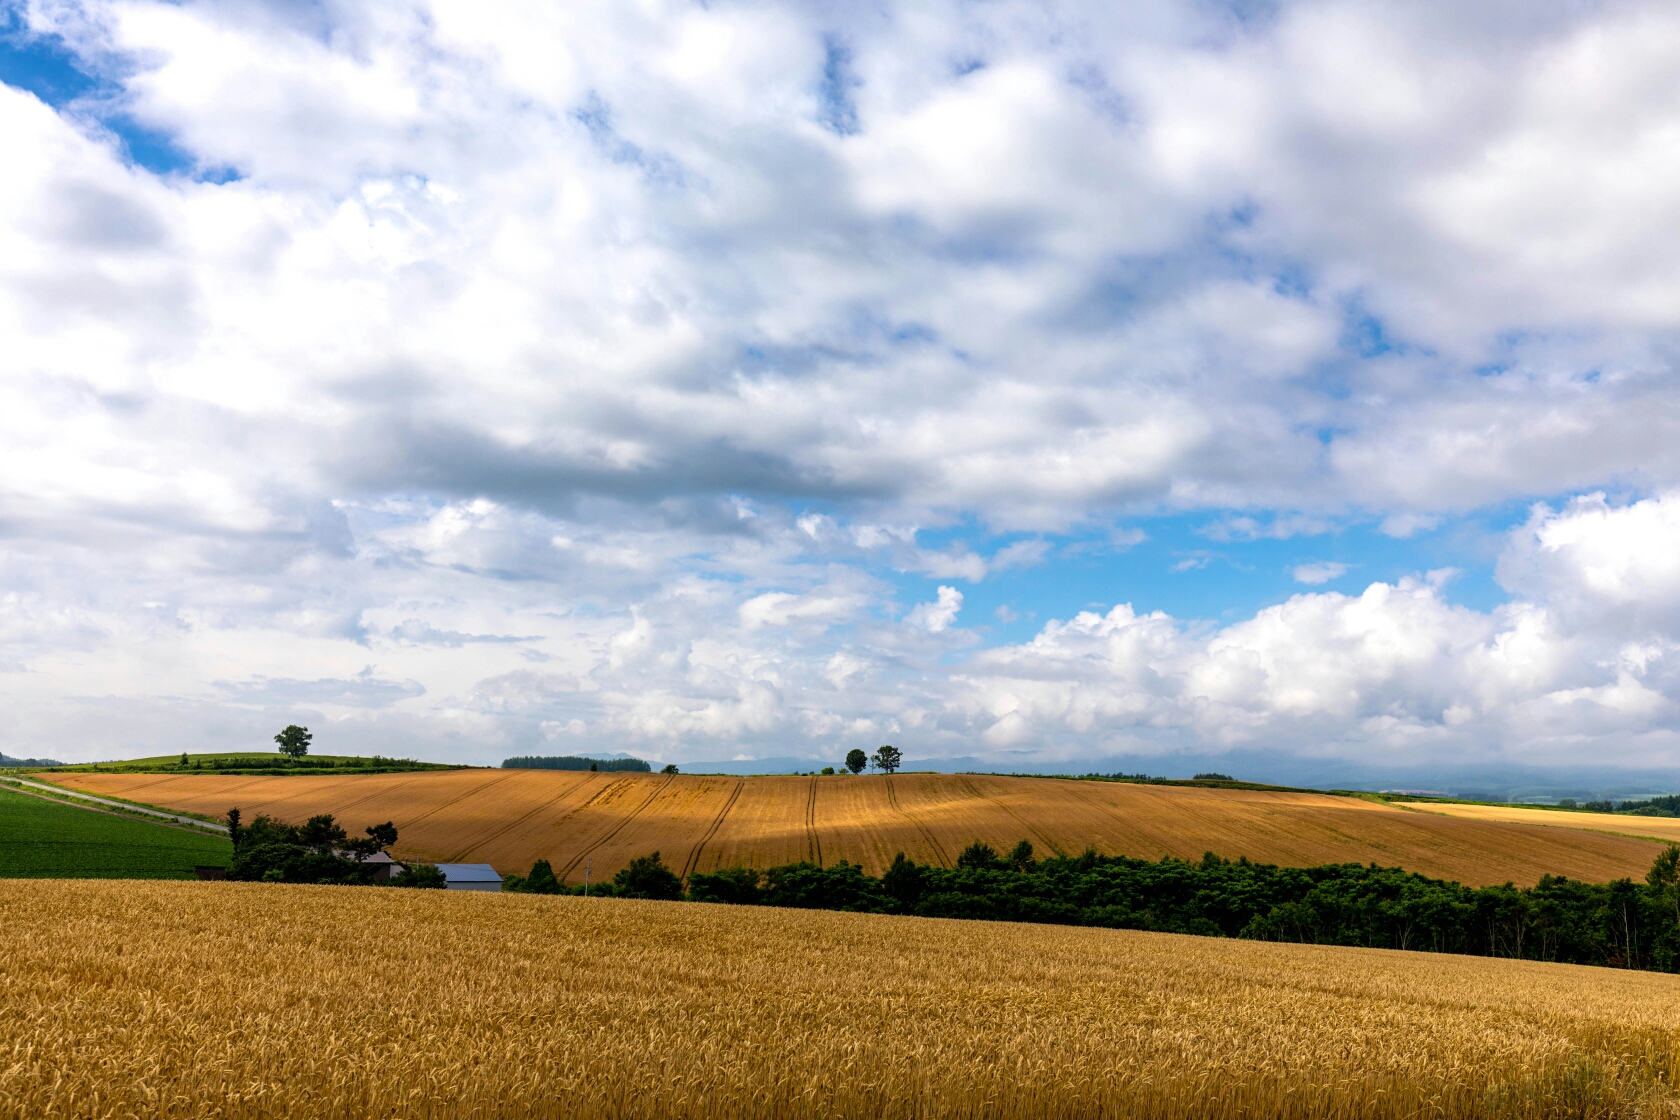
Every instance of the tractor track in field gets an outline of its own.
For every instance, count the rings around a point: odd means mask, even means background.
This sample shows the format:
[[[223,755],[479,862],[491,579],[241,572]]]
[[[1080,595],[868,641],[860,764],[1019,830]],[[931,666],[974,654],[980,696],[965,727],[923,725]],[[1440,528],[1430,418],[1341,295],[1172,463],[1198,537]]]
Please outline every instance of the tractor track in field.
[[[143,809],[149,808],[164,812],[160,807],[141,802],[128,795],[150,788],[159,783],[151,782],[126,790],[120,798],[116,795],[104,795],[65,783],[61,784],[55,780],[42,783],[73,796],[78,795],[98,799],[104,796],[109,796],[122,801],[131,801]],[[228,797],[249,786],[263,780],[263,776],[254,776],[222,792],[221,796]],[[171,779],[185,775],[169,775]],[[225,824],[218,827],[226,828]],[[66,775],[67,779],[72,776]]]
[[[691,875],[698,870],[700,856],[704,848],[715,836],[726,818],[734,807],[746,784],[744,780],[738,780],[733,790],[707,830],[691,850],[682,870],[680,878],[686,883]]]
[[[335,815],[341,817],[363,803],[379,798],[387,792],[387,787],[382,787],[373,790],[335,810]],[[372,778],[385,776],[383,775],[344,775],[339,777],[365,777]],[[339,823],[344,824],[342,818]]]
[[[444,862],[454,863],[459,861],[474,849],[488,845],[574,792],[578,786],[574,785],[559,792],[553,797],[512,821],[494,830],[489,834],[474,841]]]
[[[513,769],[502,776],[495,778],[459,797],[443,802],[429,810],[397,826],[399,830],[412,828],[412,826],[436,813],[459,804],[468,798],[473,797],[509,779],[520,772]]]
[[[609,831],[574,857],[558,876],[562,884],[568,880],[570,874],[580,862],[611,840],[646,809],[675,779],[675,775],[665,777],[665,781],[656,787],[636,809],[622,819]]]
[[[815,825],[815,812],[819,778],[812,776],[805,808],[805,823],[808,845],[808,855],[819,866],[823,865],[821,842]]]
[[[936,855],[942,866],[948,868],[952,866],[950,859],[937,839],[916,814],[903,807],[898,799],[892,775],[888,774],[885,778],[888,802],[893,808],[912,823]]]
[[[997,797],[983,793],[967,776],[959,775],[959,781],[973,796],[990,804],[1013,819],[1041,842],[1058,857],[1066,857],[1065,851],[1038,828],[1005,804]]]

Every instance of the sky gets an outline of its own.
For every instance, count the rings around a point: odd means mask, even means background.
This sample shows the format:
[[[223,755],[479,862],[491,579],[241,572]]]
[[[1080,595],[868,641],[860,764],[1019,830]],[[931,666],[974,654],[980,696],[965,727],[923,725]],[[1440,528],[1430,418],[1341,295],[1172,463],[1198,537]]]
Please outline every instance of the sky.
[[[1680,9],[1661,3],[1190,2],[831,4],[51,0],[0,5],[0,750],[69,761],[266,747],[288,722],[311,727],[316,750],[492,764],[509,755],[628,753],[659,763],[825,762],[891,742],[917,765],[1051,771],[1241,762],[1281,778],[1331,767],[1424,774],[1456,768],[1669,770],[1680,758]]]

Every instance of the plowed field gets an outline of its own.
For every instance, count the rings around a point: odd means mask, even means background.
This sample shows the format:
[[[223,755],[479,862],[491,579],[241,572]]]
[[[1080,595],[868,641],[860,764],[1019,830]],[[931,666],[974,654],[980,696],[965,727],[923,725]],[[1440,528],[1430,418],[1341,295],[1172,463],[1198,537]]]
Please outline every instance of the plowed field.
[[[1026,837],[1040,852],[1124,854],[1140,858],[1199,857],[1204,851],[1290,866],[1370,861],[1476,885],[1535,882],[1544,872],[1597,881],[1644,874],[1659,847],[1635,837],[1507,822],[1459,819],[1336,796],[985,776],[923,774],[857,777],[727,777],[509,770],[467,770],[383,775],[246,777],[79,773],[56,778],[67,787],[185,811],[222,816],[230,806],[298,823],[315,813],[330,812],[352,830],[391,819],[400,831],[399,856],[437,861],[490,863],[502,872],[524,872],[540,857],[571,883],[611,875],[633,857],[657,850],[681,874],[740,864],[762,868],[803,859],[832,863],[844,858],[878,874],[899,850],[919,861],[949,866],[963,847],[978,838],[1001,848]]]

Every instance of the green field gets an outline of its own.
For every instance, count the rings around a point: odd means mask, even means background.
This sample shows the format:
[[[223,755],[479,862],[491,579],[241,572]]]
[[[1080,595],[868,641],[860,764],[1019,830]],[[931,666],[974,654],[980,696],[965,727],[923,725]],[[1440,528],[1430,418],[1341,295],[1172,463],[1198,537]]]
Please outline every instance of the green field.
[[[228,866],[232,855],[231,843],[224,837],[84,809],[0,788],[0,878],[194,878],[194,866]]]
[[[380,773],[467,768],[454,764],[429,763],[378,756],[340,756],[311,754],[295,760],[270,750],[266,752],[224,752],[189,755],[184,765],[180,754],[55,766],[38,772],[54,774],[85,772],[135,772],[158,773],[197,772],[232,774],[304,774],[347,770],[358,773]]]

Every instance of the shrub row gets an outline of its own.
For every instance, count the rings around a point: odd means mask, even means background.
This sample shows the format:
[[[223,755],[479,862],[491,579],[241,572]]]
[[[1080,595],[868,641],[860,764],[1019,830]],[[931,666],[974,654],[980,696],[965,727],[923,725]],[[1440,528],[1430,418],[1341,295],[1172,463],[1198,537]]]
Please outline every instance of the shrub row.
[[[1644,883],[1624,879],[1598,885],[1549,875],[1532,888],[1506,885],[1475,888],[1376,865],[1347,864],[1291,869],[1206,855],[1199,861],[1151,861],[1095,854],[1039,860],[1024,840],[1005,856],[977,842],[950,869],[911,862],[901,853],[881,878],[870,876],[857,864],[794,863],[762,871],[737,867],[691,876],[686,889],[655,853],[636,860],[609,884],[595,884],[591,893],[721,903],[1107,927],[1203,935],[1521,958],[1674,972],[1680,969],[1680,848],[1671,847],[1658,857]],[[581,894],[582,888],[559,885],[546,862],[539,862],[529,877],[508,876],[507,890]]]

